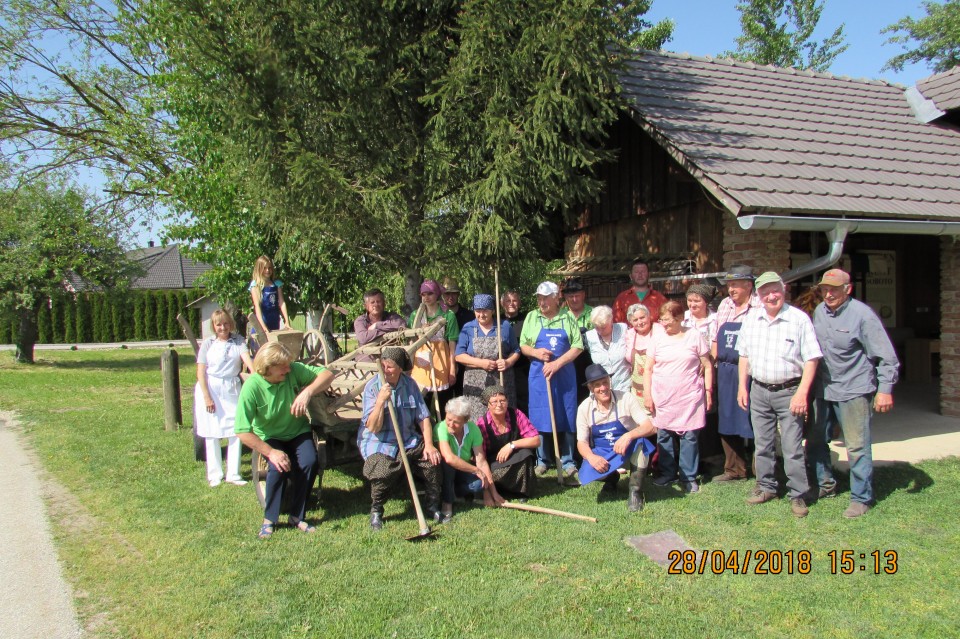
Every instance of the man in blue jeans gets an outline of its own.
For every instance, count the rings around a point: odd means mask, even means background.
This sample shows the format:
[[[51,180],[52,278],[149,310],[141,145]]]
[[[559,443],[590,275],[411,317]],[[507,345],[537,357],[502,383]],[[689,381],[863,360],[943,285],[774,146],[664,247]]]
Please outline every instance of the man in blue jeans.
[[[844,517],[855,518],[864,515],[873,505],[871,435],[870,430],[871,408],[878,412],[888,412],[893,406],[892,390],[898,379],[898,359],[881,321],[869,306],[851,297],[850,276],[839,268],[825,272],[819,285],[824,300],[814,311],[814,328],[823,352],[823,360],[818,372],[818,390],[814,405],[815,425],[807,440],[807,456],[816,473],[820,498],[835,497],[837,489],[831,466],[828,435],[836,423],[841,427],[850,465],[851,504],[843,513]]]

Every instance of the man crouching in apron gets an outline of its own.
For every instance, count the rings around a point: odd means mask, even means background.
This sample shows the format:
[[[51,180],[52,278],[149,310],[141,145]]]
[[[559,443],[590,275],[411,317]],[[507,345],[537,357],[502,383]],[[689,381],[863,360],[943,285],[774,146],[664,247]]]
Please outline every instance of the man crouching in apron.
[[[552,433],[555,422],[563,476],[572,478],[577,471],[574,459],[573,437],[577,402],[576,375],[573,362],[583,349],[581,334],[570,315],[560,311],[557,284],[548,281],[540,284],[537,289],[538,308],[527,315],[521,334],[521,352],[532,361],[528,377],[529,395],[529,417],[541,436],[535,473],[539,476],[544,475],[549,467],[555,464]],[[548,388],[552,395],[554,412],[551,416]]]
[[[612,390],[610,376],[601,365],[593,364],[586,369],[586,386],[591,394],[580,404],[577,414],[577,447],[584,460],[579,473],[580,483],[584,485],[596,480],[604,479],[603,493],[615,494],[619,478],[618,468],[626,468],[629,474],[628,510],[634,513],[644,508],[645,501],[642,490],[644,477],[654,446],[646,437],[655,433],[656,429],[642,404],[633,393],[624,393]]]

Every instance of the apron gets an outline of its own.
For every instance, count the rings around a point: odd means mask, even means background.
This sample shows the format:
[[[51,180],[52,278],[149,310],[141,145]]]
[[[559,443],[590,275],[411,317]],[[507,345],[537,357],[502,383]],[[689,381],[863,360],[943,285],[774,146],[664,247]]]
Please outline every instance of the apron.
[[[428,342],[422,345],[414,355],[411,376],[423,391],[443,391],[450,388],[449,379],[450,362],[449,355],[449,344],[446,338],[446,327],[433,335]],[[430,318],[424,317],[418,327],[427,326],[440,316],[440,310],[438,314]],[[432,367],[436,381],[435,389],[431,375]]]
[[[576,374],[574,366],[568,364],[555,373],[551,381],[557,432],[574,432],[577,401]],[[529,417],[540,433],[552,433],[546,380],[543,375],[543,361],[532,359],[528,378],[529,396]],[[533,348],[546,348],[552,352],[554,361],[570,349],[570,340],[564,328],[545,328],[540,317],[541,328]]]
[[[622,456],[615,453],[614,448],[616,441],[628,431],[619,419],[617,406],[614,400],[613,410],[614,414],[614,420],[600,425],[596,424],[596,408],[592,412],[591,419],[590,446],[593,453],[598,455],[609,462],[609,469],[603,473],[597,472],[587,460],[583,461],[579,474],[581,485],[604,478],[614,473],[627,462],[633,454],[637,445],[643,446],[643,455],[649,455],[653,449],[653,445],[643,438],[633,441]]]
[[[280,329],[280,315],[278,303],[278,287],[272,282],[268,285],[263,287],[261,291],[261,312],[264,323],[264,328],[271,332]]]
[[[463,392],[464,396],[480,397],[486,388],[499,384],[500,376],[499,371],[489,372],[481,369],[471,368],[465,370],[463,384]],[[483,336],[479,334],[479,326],[474,326],[473,343],[473,356],[478,358],[495,361],[499,358],[499,351],[495,327],[489,336]],[[516,407],[516,396],[513,371],[511,367],[503,372],[504,385],[509,406]],[[487,408],[483,407],[484,413]]]
[[[717,339],[717,362],[718,405],[719,423],[718,430],[721,435],[736,436],[752,439],[753,435],[749,411],[742,410],[736,400],[738,391],[739,377],[738,368],[739,356],[737,345],[742,322],[727,322],[718,328]],[[748,377],[748,393],[751,381]]]

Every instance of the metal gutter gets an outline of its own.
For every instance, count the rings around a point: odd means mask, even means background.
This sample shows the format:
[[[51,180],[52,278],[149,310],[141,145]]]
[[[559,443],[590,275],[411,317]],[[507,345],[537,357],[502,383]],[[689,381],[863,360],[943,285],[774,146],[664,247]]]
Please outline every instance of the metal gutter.
[[[826,233],[830,246],[827,254],[781,275],[785,283],[796,281],[810,274],[824,270],[837,263],[842,255],[844,242],[848,233],[912,234],[917,235],[960,235],[960,222],[942,222],[907,220],[858,219],[801,217],[758,215],[751,215],[738,218],[738,222],[742,229],[751,230],[821,231]]]

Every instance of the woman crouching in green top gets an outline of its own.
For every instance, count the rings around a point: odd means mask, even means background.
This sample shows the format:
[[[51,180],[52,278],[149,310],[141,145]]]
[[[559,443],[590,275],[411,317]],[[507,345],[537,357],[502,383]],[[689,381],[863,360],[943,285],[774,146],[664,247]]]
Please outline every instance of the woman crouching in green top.
[[[243,385],[239,397],[234,430],[242,443],[261,454],[269,462],[264,496],[266,502],[263,522],[258,536],[262,539],[270,538],[279,517],[286,479],[291,478],[293,493],[290,506],[289,524],[307,533],[315,532],[315,527],[304,520],[308,493],[315,480],[317,457],[307,413],[307,407],[312,397],[329,387],[333,374],[322,367],[308,366],[294,361],[288,349],[278,342],[271,342],[260,348],[253,361],[254,373]]]
[[[468,493],[482,493],[485,507],[499,506],[505,501],[496,490],[489,465],[485,457],[483,438],[479,427],[469,420],[471,409],[470,401],[463,397],[458,397],[447,402],[445,406],[445,420],[436,425],[434,437],[443,459],[441,466],[443,479],[441,494],[442,503],[441,514],[441,523],[448,523],[452,517],[452,503],[455,496],[464,496]]]

